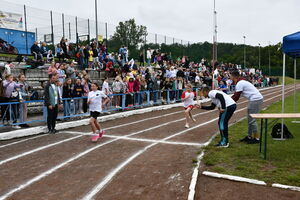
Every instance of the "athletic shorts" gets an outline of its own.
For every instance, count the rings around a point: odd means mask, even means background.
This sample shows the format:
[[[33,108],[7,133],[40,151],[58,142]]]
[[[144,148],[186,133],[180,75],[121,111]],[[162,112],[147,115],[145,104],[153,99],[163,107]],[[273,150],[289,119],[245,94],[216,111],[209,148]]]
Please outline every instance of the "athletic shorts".
[[[95,111],[91,111],[90,114],[91,117],[95,119],[96,119],[100,116],[100,112]]]
[[[188,107],[184,107],[185,111],[186,110],[189,108],[191,108],[191,111],[194,107],[194,105],[189,105]]]

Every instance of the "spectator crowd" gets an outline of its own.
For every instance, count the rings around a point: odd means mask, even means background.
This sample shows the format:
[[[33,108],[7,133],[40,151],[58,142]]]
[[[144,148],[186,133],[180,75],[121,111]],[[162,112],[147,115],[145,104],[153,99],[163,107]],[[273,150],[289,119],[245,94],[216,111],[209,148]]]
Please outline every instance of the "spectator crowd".
[[[172,103],[179,101],[186,84],[191,84],[196,88],[207,86],[212,86],[227,93],[234,90],[234,84],[231,79],[230,72],[234,70],[238,70],[242,76],[257,87],[265,87],[273,84],[271,79],[262,74],[262,70],[248,69],[242,69],[238,64],[224,63],[216,63],[212,64],[204,59],[198,62],[191,62],[187,56],[183,56],[179,58],[173,59],[171,53],[162,52],[158,49],[148,49],[144,52],[141,52],[139,60],[129,59],[130,53],[127,47],[123,46],[116,52],[108,52],[106,46],[100,43],[98,45],[95,41],[88,45],[82,45],[76,49],[69,43],[67,39],[62,38],[61,42],[56,47],[54,53],[48,49],[46,43],[39,45],[37,41],[31,48],[32,54],[35,60],[42,60],[51,64],[48,68],[48,75],[57,76],[57,85],[59,89],[59,94],[63,101],[63,111],[66,120],[72,115],[79,115],[88,112],[87,97],[91,89],[91,80],[88,72],[91,70],[96,70],[105,72],[105,78],[96,81],[102,82],[102,91],[111,98],[111,109],[117,110],[122,108],[137,107],[142,107],[146,101],[151,104],[166,103]],[[1,99],[1,103],[14,102],[22,102],[30,100],[33,95],[32,88],[27,84],[25,75],[21,74],[17,77],[13,77],[10,69],[14,67],[11,63],[7,63],[4,67],[1,77],[0,91]],[[21,125],[26,127],[27,109],[26,103],[11,104],[11,109],[8,109],[9,105],[1,105],[1,118],[4,125],[9,121],[18,122],[25,122]],[[76,59],[69,63],[67,61],[71,59]]]

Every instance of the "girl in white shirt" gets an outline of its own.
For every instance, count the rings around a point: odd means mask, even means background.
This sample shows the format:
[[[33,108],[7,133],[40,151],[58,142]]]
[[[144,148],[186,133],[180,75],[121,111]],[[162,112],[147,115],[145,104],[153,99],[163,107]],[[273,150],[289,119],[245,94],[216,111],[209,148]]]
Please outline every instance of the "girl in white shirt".
[[[95,142],[100,138],[102,137],[105,132],[101,127],[98,121],[97,122],[97,117],[99,117],[103,107],[109,102],[109,98],[107,96],[104,92],[100,91],[99,85],[96,83],[92,83],[91,87],[91,91],[88,94],[88,99],[87,104],[88,102],[91,117],[90,120],[91,130],[92,128],[93,133],[91,137],[91,139],[94,143]],[[102,100],[102,99],[104,99],[103,103]]]
[[[195,106],[194,101],[194,97],[196,97],[196,93],[192,91],[192,86],[191,84],[187,84],[186,87],[186,91],[184,92],[183,93],[181,97],[183,101],[185,112],[186,121],[185,128],[189,128],[189,117],[193,122],[197,122],[196,121],[193,117],[191,112]]]

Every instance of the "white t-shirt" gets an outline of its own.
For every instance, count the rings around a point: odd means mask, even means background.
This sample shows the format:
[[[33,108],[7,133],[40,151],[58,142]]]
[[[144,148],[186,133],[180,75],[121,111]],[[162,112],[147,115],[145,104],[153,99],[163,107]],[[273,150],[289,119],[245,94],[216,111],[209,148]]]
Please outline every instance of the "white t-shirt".
[[[102,91],[105,92],[103,93],[107,95],[109,92],[109,86],[108,82],[104,81],[102,87]]]
[[[237,84],[235,88],[236,92],[242,92],[242,94],[241,95],[248,99],[250,101],[254,101],[263,99],[263,97],[256,87],[252,84],[249,82],[244,80],[240,80]]]
[[[195,104],[193,98],[194,100],[195,95],[196,96],[195,92],[189,92],[185,91],[184,93],[183,91],[181,98],[183,99],[188,96],[189,96],[188,98],[183,101],[184,107],[186,108],[191,105],[194,105]]]
[[[89,107],[90,111],[97,112],[101,112],[102,110],[102,98],[106,98],[107,97],[104,92],[98,90],[94,92],[94,91],[89,92],[88,97],[88,101],[90,101]]]
[[[217,94],[222,94],[224,98],[225,102],[225,104],[226,108],[234,104],[236,104],[236,103],[230,96],[223,92],[218,90],[211,90],[208,95],[209,98],[211,99],[212,103],[216,105],[216,107],[220,108],[222,107],[221,105],[221,101],[218,99],[216,97]]]

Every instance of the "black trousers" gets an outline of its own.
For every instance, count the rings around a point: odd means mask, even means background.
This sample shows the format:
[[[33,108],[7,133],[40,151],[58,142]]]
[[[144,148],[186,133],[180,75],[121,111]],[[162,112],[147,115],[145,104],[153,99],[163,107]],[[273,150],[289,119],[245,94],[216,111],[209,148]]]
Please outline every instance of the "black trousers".
[[[48,106],[47,109],[47,122],[48,130],[51,131],[55,129],[56,121],[58,114],[58,105],[57,105],[51,109],[50,110]]]

